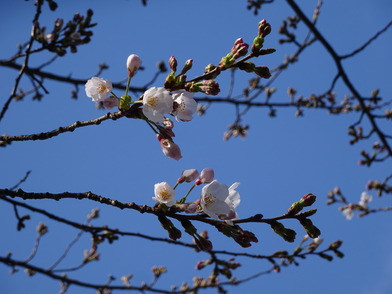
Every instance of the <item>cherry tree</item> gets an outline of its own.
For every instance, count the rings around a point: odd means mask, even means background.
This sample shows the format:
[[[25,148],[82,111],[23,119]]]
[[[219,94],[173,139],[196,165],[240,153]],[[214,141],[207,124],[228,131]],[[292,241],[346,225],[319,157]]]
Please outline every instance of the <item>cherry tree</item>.
[[[95,22],[95,7],[66,18],[56,16],[67,3],[39,0],[23,3],[31,13],[31,18],[16,52],[0,60],[1,69],[8,74],[6,86],[12,91],[7,97],[3,92],[0,118],[2,162],[12,162],[15,167],[0,189],[0,202],[8,232],[1,247],[0,262],[10,272],[9,281],[28,278],[27,283],[47,283],[57,281],[49,290],[67,293],[90,290],[99,293],[130,291],[145,293],[197,293],[212,290],[219,293],[234,291],[263,276],[268,277],[299,265],[306,267],[308,261],[340,260],[349,249],[343,246],[344,239],[328,230],[329,219],[320,221],[320,210],[349,221],[356,215],[366,220],[375,214],[384,220],[392,208],[385,199],[392,193],[392,176],[387,168],[392,152],[389,124],[392,116],[391,101],[383,97],[375,79],[373,91],[366,92],[347,65],[358,58],[388,34],[392,21],[379,28],[371,28],[373,35],[364,35],[361,44],[348,53],[341,53],[319,27],[325,3],[319,1],[309,10],[292,0],[285,1],[285,17],[278,22],[268,14],[268,6],[279,5],[273,1],[243,1],[242,8],[248,16],[260,17],[253,27],[244,26],[231,14],[244,36],[235,36],[233,26],[226,34],[222,47],[203,40],[203,19],[194,20],[200,31],[188,33],[196,36],[191,53],[204,56],[186,56],[190,53],[162,55],[172,47],[170,39],[181,40],[175,26],[167,27],[166,43],[154,35],[146,35],[146,44],[155,44],[154,48],[137,51],[134,47],[143,48],[143,40],[126,41],[126,32],[114,26],[106,29],[112,34],[122,33],[123,43],[104,45],[94,44],[94,37],[101,29],[100,22]],[[308,183],[307,179],[295,174],[295,180],[301,182],[302,190],[288,187],[291,195],[282,198],[270,195],[264,179],[258,177],[266,167],[259,163],[255,150],[248,154],[245,145],[253,143],[251,135],[257,133],[261,112],[271,120],[290,115],[301,121],[322,119],[324,112],[346,123],[349,144],[360,151],[355,154],[359,167],[374,170],[377,175],[362,183],[348,183],[363,191],[356,196],[345,194],[344,180],[321,195],[311,190],[321,183]],[[297,68],[308,52],[316,49],[328,71],[309,64],[323,81],[311,94],[300,92],[308,73]],[[89,69],[96,61],[93,55],[110,47],[112,60]],[[129,11],[134,4],[149,18],[154,2],[129,3]],[[279,176],[269,188],[277,194],[288,179]],[[223,138],[219,144],[210,136],[217,128]],[[301,168],[288,164],[284,168],[302,172]],[[286,72],[293,72],[293,80],[284,81]],[[142,32],[128,12],[129,22]],[[314,149],[304,161],[314,161]],[[245,176],[238,174],[241,170],[250,172]],[[1,167],[4,175],[8,169],[5,164]],[[287,146],[297,144],[286,139]],[[159,26],[159,20],[154,19],[154,26]],[[228,124],[227,129],[221,129],[221,124]],[[219,35],[211,39],[219,43]]]

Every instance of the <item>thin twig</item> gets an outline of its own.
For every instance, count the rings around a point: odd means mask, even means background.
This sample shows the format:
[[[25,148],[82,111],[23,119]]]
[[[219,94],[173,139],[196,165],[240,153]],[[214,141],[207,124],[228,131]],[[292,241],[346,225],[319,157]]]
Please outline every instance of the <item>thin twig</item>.
[[[12,91],[11,94],[4,105],[2,110],[0,114],[0,123],[3,118],[12,100],[15,96],[19,86],[20,81],[23,75],[28,68],[29,57],[30,55],[30,51],[34,42],[34,38],[35,37],[31,36],[26,49],[24,62],[20,69],[19,73],[15,81],[15,83]],[[37,1],[36,10],[36,12],[33,21],[32,20],[33,25],[33,29],[34,31],[34,26],[36,22],[38,22],[39,17],[41,13],[41,7],[43,3],[42,1]]]
[[[364,50],[368,46],[374,41],[382,34],[388,30],[391,25],[392,27],[392,21],[390,21],[384,28],[379,31],[371,38],[364,44],[362,46],[350,53],[349,54],[340,56],[341,59],[345,59],[353,56]]]

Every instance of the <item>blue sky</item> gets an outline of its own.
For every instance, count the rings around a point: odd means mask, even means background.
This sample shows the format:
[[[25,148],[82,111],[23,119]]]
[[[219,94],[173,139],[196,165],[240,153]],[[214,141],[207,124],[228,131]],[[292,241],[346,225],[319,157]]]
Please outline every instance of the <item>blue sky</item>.
[[[390,174],[390,161],[369,168],[357,166],[360,150],[370,147],[372,140],[353,146],[348,145],[347,127],[357,120],[357,115],[332,116],[321,110],[305,110],[304,118],[295,118],[295,109],[277,109],[277,118],[269,118],[267,109],[253,109],[244,117],[244,123],[251,125],[247,139],[222,140],[223,133],[234,120],[235,110],[231,105],[213,104],[205,115],[187,123],[175,123],[176,143],[181,146],[184,158],[177,162],[163,156],[155,136],[144,122],[125,119],[79,129],[47,141],[16,142],[0,150],[1,174],[0,181],[2,188],[11,187],[30,169],[31,175],[21,188],[27,191],[60,193],[89,191],[124,202],[153,205],[153,184],[164,181],[174,184],[183,169],[213,167],[217,179],[229,185],[238,181],[242,201],[238,213],[243,218],[262,212],[267,218],[279,215],[303,195],[310,192],[318,196],[315,206],[319,211],[312,219],[321,230],[325,245],[339,239],[344,241],[342,249],[346,257],[330,262],[314,257],[301,261],[299,267],[292,266],[277,274],[267,275],[232,289],[232,293],[248,293],[258,289],[274,294],[290,291],[305,293],[392,293],[392,255],[391,246],[390,213],[381,213],[347,221],[335,206],[325,206],[327,192],[338,185],[351,202],[357,202],[368,179],[381,179]],[[199,76],[207,64],[216,63],[230,50],[235,39],[239,37],[250,43],[257,32],[257,24],[264,17],[271,23],[273,30],[266,40],[265,47],[277,48],[277,52],[254,61],[259,65],[275,66],[296,49],[290,45],[279,45],[277,29],[284,18],[293,14],[283,1],[266,6],[257,17],[245,9],[246,1],[152,1],[144,8],[139,1],[102,1],[66,1],[53,13],[45,9],[41,21],[50,27],[57,17],[68,19],[77,11],[83,13],[90,7],[94,10],[93,20],[98,23],[91,44],[79,47],[79,54],[68,54],[45,69],[59,74],[88,79],[96,73],[99,63],[106,62],[111,67],[100,76],[115,82],[126,78],[125,62],[128,55],[134,53],[142,58],[145,71],[139,71],[132,81],[133,86],[145,85],[154,74],[156,62],[175,56],[180,64],[192,57],[194,65],[188,76]],[[209,271],[195,272],[194,267],[197,261],[208,256],[139,239],[125,238],[113,244],[101,246],[101,261],[84,268],[81,273],[87,280],[104,283],[109,273],[118,277],[132,273],[135,284],[152,279],[150,268],[154,265],[167,265],[168,273],[158,285],[164,287],[196,275],[208,275]],[[102,116],[105,112],[97,109],[80,87],[78,100],[70,99],[71,86],[49,81],[45,84],[50,93],[39,102],[26,98],[21,102],[12,102],[9,110],[0,125],[0,133],[15,135],[41,132]],[[339,53],[350,53],[390,21],[391,2],[385,0],[371,1],[325,1],[319,20],[319,29]],[[22,260],[30,254],[35,238],[35,226],[42,220],[49,226],[49,233],[43,240],[34,262],[49,267],[76,233],[33,213],[26,230],[15,232],[16,220],[10,205],[4,202],[0,205],[4,240],[0,245],[1,256],[12,250],[16,259]],[[278,88],[274,101],[287,101],[286,89],[291,86],[304,96],[326,91],[335,73],[334,64],[319,44],[304,52],[301,61],[282,74],[273,86]],[[389,69],[392,65],[390,55],[391,35],[390,30],[356,58],[345,62],[351,78],[360,91],[368,93],[379,87],[383,96],[389,98],[392,91]],[[28,40],[33,12],[33,1],[9,1],[0,12],[0,31],[3,37],[0,59],[5,59],[16,52],[16,44]],[[92,223],[164,237],[165,232],[154,217],[102,206],[101,217]],[[45,293],[58,293],[58,283],[37,275],[31,279],[21,272],[10,276],[6,267],[0,264],[0,289],[2,293],[23,293],[30,289]],[[33,205],[79,222],[84,222],[85,216],[98,204],[87,201],[66,200],[54,201],[29,201]],[[261,241],[245,251],[261,254],[270,254],[278,250],[293,250],[297,244],[285,243],[265,225],[249,225],[244,227],[254,232]],[[0,102],[7,99],[18,71],[1,68]],[[237,260],[245,265],[238,270],[238,278],[269,268],[268,261]],[[90,246],[89,236],[85,235],[72,251],[63,266],[70,266],[82,258],[82,251]],[[215,249],[244,250],[228,239],[210,230]],[[235,93],[240,93],[250,75],[238,74]],[[229,74],[219,76],[223,98],[227,93]],[[374,207],[391,206],[391,198],[385,197],[371,203]],[[316,1],[300,5],[309,16],[313,11]],[[339,99],[349,92],[339,81],[336,88]],[[31,65],[38,66],[49,57],[38,56],[31,59]],[[296,223],[286,222],[298,231],[298,242],[305,233]],[[68,293],[95,293],[91,290],[72,287]],[[160,76],[153,86],[162,86],[165,76]],[[201,190],[196,189],[189,197],[196,200]],[[28,89],[29,81],[24,79],[20,87]],[[178,195],[186,192],[186,187],[179,187]],[[303,36],[307,33],[301,27],[299,35]],[[191,238],[184,234],[183,240],[189,242]]]

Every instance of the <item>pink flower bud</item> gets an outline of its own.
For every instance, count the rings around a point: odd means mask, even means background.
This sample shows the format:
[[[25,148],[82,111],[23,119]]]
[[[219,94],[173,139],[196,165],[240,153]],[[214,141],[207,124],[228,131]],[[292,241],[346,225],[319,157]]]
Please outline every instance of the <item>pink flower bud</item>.
[[[191,69],[193,64],[193,60],[192,59],[188,59],[185,64],[181,72],[181,74],[185,74],[187,71]]]
[[[141,60],[139,56],[134,54],[131,54],[128,58],[126,64],[128,71],[128,75],[131,77],[133,77],[135,72],[138,70],[141,65]]]
[[[178,180],[179,183],[186,182],[191,182],[197,178],[199,177],[199,172],[195,169],[187,169],[189,170],[184,170],[182,173],[182,175]]]
[[[195,185],[201,185],[199,184],[209,183],[213,181],[214,177],[214,170],[210,168],[207,168],[203,169],[198,179],[196,180]]]
[[[177,68],[177,61],[175,57],[173,56],[171,56],[169,60],[169,65],[170,69],[174,72],[176,72]]]
[[[234,59],[237,59],[242,56],[245,56],[247,53],[249,46],[247,43],[244,43],[242,38],[238,38],[235,42],[231,50],[231,51],[234,55],[233,56]]]
[[[219,83],[213,80],[206,80],[202,82],[203,86],[201,87],[201,91],[208,95],[216,95],[220,92]]]
[[[175,135],[173,131],[172,130],[174,127],[174,123],[169,118],[165,118],[164,116],[164,119],[162,123],[163,125],[163,129],[165,134],[171,137],[175,137]],[[159,127],[158,127],[159,129],[161,128]]]
[[[200,199],[198,199],[198,200],[194,202],[187,205],[185,209],[185,212],[189,213],[193,213],[197,212],[198,208],[200,204]]]
[[[264,18],[263,20],[259,22],[258,27],[258,35],[263,37],[263,38],[270,34],[271,30],[271,26]]]
[[[160,142],[162,151],[167,157],[172,158],[176,160],[178,160],[182,158],[181,151],[178,145],[171,140],[163,138],[160,138],[162,137],[158,135],[158,139]]]

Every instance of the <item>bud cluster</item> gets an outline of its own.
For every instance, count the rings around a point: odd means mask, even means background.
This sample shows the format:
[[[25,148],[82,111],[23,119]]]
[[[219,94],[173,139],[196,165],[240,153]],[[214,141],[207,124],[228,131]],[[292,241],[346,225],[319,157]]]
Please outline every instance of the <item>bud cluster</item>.
[[[241,246],[245,248],[252,246],[251,242],[258,243],[258,239],[257,238],[252,232],[245,230],[244,230],[239,226],[238,225],[232,226],[222,223],[216,225],[217,229],[225,235],[231,238]]]
[[[32,31],[32,35],[35,40],[42,44],[42,49],[46,49],[57,54],[59,56],[64,56],[67,52],[68,47],[72,53],[77,53],[77,46],[89,43],[93,34],[89,29],[95,26],[97,24],[91,23],[93,12],[90,8],[85,17],[77,13],[74,15],[73,19],[69,21],[64,25],[64,20],[60,18],[55,20],[53,29],[50,33],[46,33],[46,27],[42,26],[36,21]]]
[[[168,62],[171,70],[171,73],[169,73],[165,80],[164,85],[165,88],[171,91],[175,90],[184,89],[187,77],[186,73],[191,69],[193,64],[193,60],[191,59],[187,60],[184,65],[181,71],[178,75],[176,75],[178,63],[175,57],[171,56]]]
[[[178,230],[168,218],[163,215],[158,215],[158,219],[164,229],[168,232],[169,236],[170,239],[175,240],[180,239],[182,235],[180,230]]]

